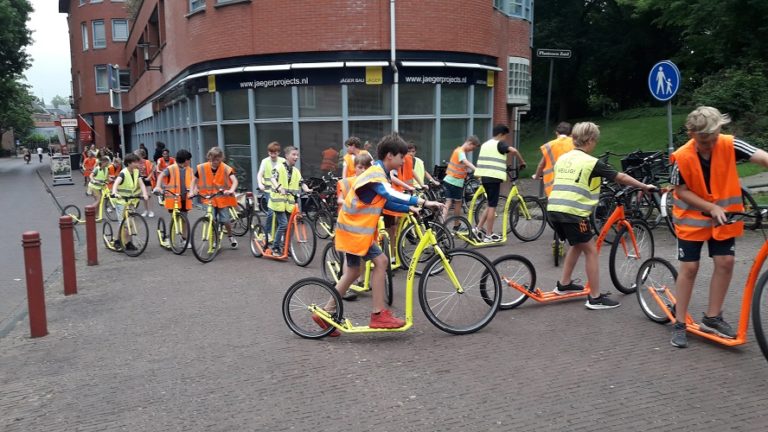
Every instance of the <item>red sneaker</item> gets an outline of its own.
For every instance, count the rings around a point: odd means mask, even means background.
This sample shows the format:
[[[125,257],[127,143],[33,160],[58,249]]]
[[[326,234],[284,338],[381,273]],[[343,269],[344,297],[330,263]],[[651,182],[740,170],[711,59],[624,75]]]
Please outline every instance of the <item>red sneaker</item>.
[[[323,329],[326,329],[330,326],[323,319],[318,316],[313,314],[312,317],[313,321],[317,324]],[[341,335],[341,334],[338,329],[334,329],[334,331],[330,333],[329,337],[337,337]]]
[[[391,329],[403,327],[405,325],[405,321],[401,319],[397,318],[393,316],[390,310],[385,309],[378,313],[372,313],[369,326],[371,328],[380,328]]]

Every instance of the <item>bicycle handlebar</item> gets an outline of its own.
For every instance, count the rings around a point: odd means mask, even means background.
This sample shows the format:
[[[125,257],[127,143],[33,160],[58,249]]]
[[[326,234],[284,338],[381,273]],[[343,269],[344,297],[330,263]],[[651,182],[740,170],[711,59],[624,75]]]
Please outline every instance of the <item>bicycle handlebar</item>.
[[[762,208],[764,209],[758,209],[753,212],[725,212],[727,219],[726,224],[732,224],[738,222],[742,219],[746,218],[755,219],[758,223],[768,215],[768,209]],[[701,212],[701,214],[707,217],[712,217],[711,213],[707,212]]]

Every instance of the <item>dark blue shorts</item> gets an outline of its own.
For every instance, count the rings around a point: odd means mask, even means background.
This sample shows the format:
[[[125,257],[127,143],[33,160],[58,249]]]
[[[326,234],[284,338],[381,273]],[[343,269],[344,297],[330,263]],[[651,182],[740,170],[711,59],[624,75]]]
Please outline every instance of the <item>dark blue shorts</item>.
[[[463,201],[463,188],[454,185],[446,182],[443,183],[445,191],[445,197],[452,200],[457,201]]]
[[[684,262],[699,262],[700,256],[704,241],[691,241],[678,239],[677,243],[678,249],[678,260]],[[719,256],[735,256],[735,238],[731,238],[724,240],[717,240],[713,239],[707,240],[708,250],[710,257]]]
[[[357,267],[361,265],[361,259],[367,261],[372,260],[383,253],[379,246],[374,243],[369,249],[366,255],[362,257],[348,253],[345,253],[347,264],[350,267]]]
[[[497,207],[499,199],[501,182],[482,182],[488,201],[488,206],[493,208]]]

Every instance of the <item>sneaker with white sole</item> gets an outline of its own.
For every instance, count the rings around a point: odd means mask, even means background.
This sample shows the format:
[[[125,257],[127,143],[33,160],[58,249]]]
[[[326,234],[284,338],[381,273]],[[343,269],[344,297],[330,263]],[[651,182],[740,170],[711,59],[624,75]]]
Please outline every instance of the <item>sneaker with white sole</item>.
[[[140,214],[143,217],[147,217],[148,214],[146,210],[144,211]]]
[[[482,239],[482,242],[487,244],[492,243],[494,242],[493,238],[489,235],[484,235]]]
[[[593,310],[612,309],[620,306],[620,303],[609,298],[608,299],[608,294],[603,293],[596,298],[592,298],[589,294],[585,305],[588,309]]]
[[[153,218],[155,216],[153,212],[154,211],[149,211],[148,213],[148,217],[151,218]]]
[[[686,348],[688,345],[687,341],[686,328],[686,323],[675,323],[672,328],[671,334],[671,338],[670,343],[674,346],[680,348]]]
[[[575,292],[579,292],[584,290],[584,286],[576,283],[576,280],[572,280],[567,284],[563,285],[557,280],[556,286],[553,292],[558,295],[564,295]]]
[[[237,240],[233,237],[230,236],[229,239],[231,249],[237,249],[238,245],[238,244]]]
[[[724,321],[721,314],[713,317],[707,317],[705,314],[699,326],[702,331],[709,333],[715,334],[721,337],[733,339],[736,337],[736,333],[731,326],[731,325]]]

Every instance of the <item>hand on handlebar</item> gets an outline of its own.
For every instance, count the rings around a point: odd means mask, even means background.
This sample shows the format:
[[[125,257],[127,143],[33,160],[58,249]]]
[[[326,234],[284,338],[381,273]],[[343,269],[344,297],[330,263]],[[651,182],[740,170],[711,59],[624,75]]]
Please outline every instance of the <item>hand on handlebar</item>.
[[[721,207],[715,205],[707,212],[710,217],[715,221],[717,225],[722,225],[728,223],[728,217],[725,210]]]

